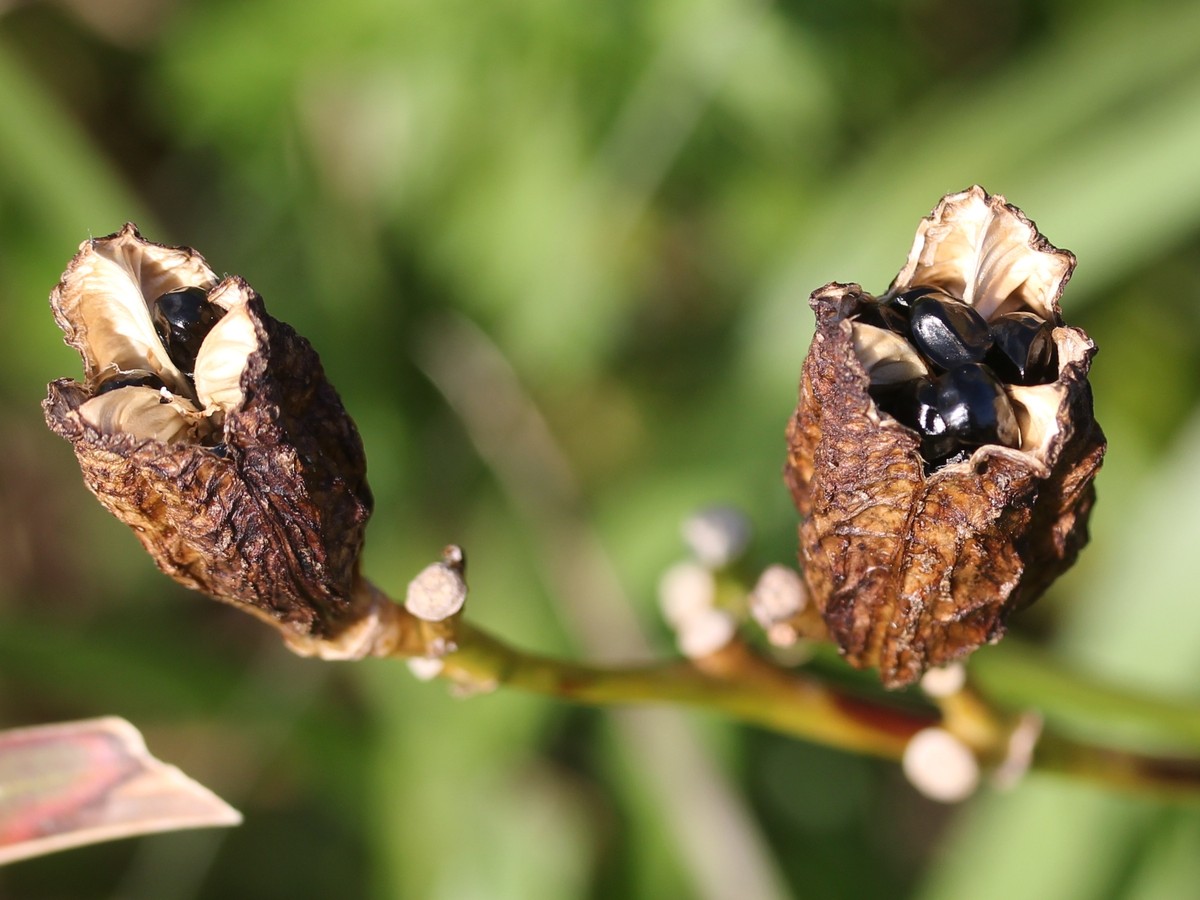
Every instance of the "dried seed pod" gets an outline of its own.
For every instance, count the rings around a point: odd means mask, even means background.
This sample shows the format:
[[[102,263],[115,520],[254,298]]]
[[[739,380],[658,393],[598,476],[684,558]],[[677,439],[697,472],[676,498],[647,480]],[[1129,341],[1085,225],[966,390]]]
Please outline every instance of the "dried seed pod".
[[[50,383],[44,409],[48,426],[73,445],[86,483],[108,510],[129,525],[163,571],[184,585],[236,605],[301,637],[333,638],[362,614],[353,589],[365,527],[372,508],[361,441],[309,342],[267,314],[261,297],[240,277],[217,278],[198,252],[146,242],[131,223],[114,235],[84,242],[51,295],[51,307],[67,341],[84,359],[84,382],[62,379]],[[195,315],[202,325],[194,351],[194,372],[182,372],[154,325],[155,299],[184,289],[213,308]]]
[[[920,225],[909,259],[881,301],[910,297],[915,288],[934,289],[968,305],[989,322],[1012,312],[1030,312],[1052,324],[1058,368],[1049,384],[1003,386],[1020,428],[1011,448],[990,442],[945,461],[922,458],[922,435],[878,406],[869,390],[879,372],[917,370],[906,348],[890,353],[880,340],[864,349],[855,313],[876,300],[854,284],[830,284],[811,295],[818,328],[803,368],[799,405],[788,429],[787,481],[802,515],[800,556],[810,593],[831,636],[851,665],[877,668],[886,687],[911,684],[929,667],[945,664],[1003,636],[1008,613],[1033,601],[1073,562],[1087,538],[1086,522],[1095,498],[1092,481],[1104,455],[1105,439],[1094,418],[1087,374],[1096,347],[1082,330],[1063,324],[1058,300],[1075,264],[1073,255],[1052,246],[1019,210],[975,187],[946,197]]]

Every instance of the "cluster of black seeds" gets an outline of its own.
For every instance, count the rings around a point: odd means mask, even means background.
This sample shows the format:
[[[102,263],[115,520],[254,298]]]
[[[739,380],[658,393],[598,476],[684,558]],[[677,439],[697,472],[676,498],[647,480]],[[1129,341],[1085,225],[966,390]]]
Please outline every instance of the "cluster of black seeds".
[[[207,301],[207,293],[202,287],[188,286],[169,291],[159,296],[150,307],[151,319],[157,335],[172,363],[183,373],[194,393],[194,374],[197,356],[205,338],[219,319],[224,315],[224,310]],[[121,388],[138,386],[159,389],[166,387],[165,382],[154,372],[143,368],[123,371],[101,384],[96,391],[97,395]],[[223,455],[224,445],[220,444],[213,448]]]
[[[892,384],[871,384],[870,393],[878,407],[921,436],[921,453],[931,469],[963,459],[971,450],[986,443],[1019,447],[1021,432],[1004,384],[1026,385],[1050,383],[1058,377],[1056,352],[1050,323],[1031,312],[1016,312],[999,316],[989,323],[971,307],[940,290],[928,287],[917,287],[884,301],[865,301],[856,312],[855,320],[903,335],[925,361],[932,375]]]

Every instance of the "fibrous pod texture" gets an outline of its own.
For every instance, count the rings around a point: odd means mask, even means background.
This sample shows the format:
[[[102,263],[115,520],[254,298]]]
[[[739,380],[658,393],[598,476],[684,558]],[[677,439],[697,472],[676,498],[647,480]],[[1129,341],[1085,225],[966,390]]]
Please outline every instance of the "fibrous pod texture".
[[[131,224],[115,234],[84,242],[51,295],[51,307],[68,344],[81,354],[84,380],[60,379],[50,384],[43,407],[49,427],[72,444],[86,484],[106,508],[132,529],[162,570],[182,584],[245,609],[294,635],[330,639],[359,617],[354,586],[364,531],[372,506],[361,439],[308,341],[267,314],[262,298],[239,276],[219,278],[196,251],[145,241]]]
[[[1094,418],[1088,372],[1096,346],[1081,329],[1064,324],[1059,301],[1076,262],[1073,255],[1050,244],[1019,209],[977,187],[945,197],[920,225],[907,262],[885,294],[873,296],[856,284],[831,283],[811,294],[817,329],[802,370],[799,404],[789,425],[786,479],[801,515],[800,557],[809,591],[829,634],[852,666],[877,669],[888,688],[911,684],[928,668],[959,658],[1002,636],[1009,613],[1035,600],[1074,560],[1087,539],[1087,522],[1095,497],[1093,480],[1105,450],[1105,438]]]

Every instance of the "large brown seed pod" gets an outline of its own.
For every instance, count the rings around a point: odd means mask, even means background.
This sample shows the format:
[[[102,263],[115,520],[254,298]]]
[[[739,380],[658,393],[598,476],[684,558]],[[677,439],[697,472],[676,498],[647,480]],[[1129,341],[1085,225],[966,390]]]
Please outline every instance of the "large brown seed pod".
[[[50,304],[67,343],[83,357],[84,381],[61,379],[51,383],[43,405],[48,426],[73,445],[86,484],[110,512],[132,528],[161,570],[184,585],[245,609],[296,637],[333,638],[360,617],[354,586],[365,527],[372,508],[361,440],[309,342],[267,314],[261,297],[240,277],[218,278],[196,251],[146,242],[131,223],[114,235],[84,242],[51,295]],[[176,364],[184,354],[192,372]]]
[[[1008,614],[1036,599],[1072,563],[1087,539],[1086,523],[1095,497],[1092,481],[1105,451],[1105,438],[1094,419],[1088,373],[1095,346],[1082,330],[1064,324],[1058,301],[1076,263],[1073,255],[1051,245],[1019,209],[977,187],[945,197],[921,224],[907,262],[884,296],[873,298],[855,284],[829,284],[811,295],[818,327],[803,367],[799,403],[789,426],[786,478],[801,515],[800,556],[812,599],[829,634],[852,666],[878,669],[886,687],[911,684],[928,668],[959,658],[1003,635]],[[1052,324],[1058,371],[1051,383],[1003,387],[1020,429],[1011,446],[987,443],[946,459],[924,459],[920,434],[878,408],[871,391],[891,382],[922,377],[929,366],[902,336],[859,322],[861,313],[919,287],[937,290],[973,308],[989,323],[1010,312],[1027,311]],[[798,630],[814,632],[812,617],[801,613],[794,624]]]

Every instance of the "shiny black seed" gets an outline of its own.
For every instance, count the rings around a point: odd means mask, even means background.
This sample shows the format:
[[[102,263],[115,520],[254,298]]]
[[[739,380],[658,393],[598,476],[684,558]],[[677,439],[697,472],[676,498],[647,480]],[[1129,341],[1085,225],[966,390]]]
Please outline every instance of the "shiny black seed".
[[[931,379],[923,377],[896,384],[871,386],[870,392],[878,407],[904,425],[916,431],[921,439],[921,454],[927,460],[933,460],[949,454],[959,445],[958,435],[950,431],[938,407],[938,389]]]
[[[1030,312],[1014,312],[999,317],[990,324],[994,345],[986,359],[987,364],[1006,382],[1021,385],[1042,384],[1054,381],[1057,376],[1057,357],[1051,324]]]
[[[919,401],[917,396],[923,384],[932,384],[929,378],[917,378],[911,380],[888,384],[872,384],[868,391],[879,409],[907,426],[915,428]]]
[[[934,383],[937,391],[937,407],[949,430],[963,446],[977,446],[985,444],[999,444],[1015,448],[1020,442],[1020,432],[1014,411],[1001,383],[987,367],[979,364],[967,364],[950,370],[938,377]]]
[[[858,321],[903,335],[908,335],[908,318],[906,312],[888,303],[868,302],[860,306],[855,317]]]
[[[926,359],[940,370],[948,370],[971,363],[982,362],[992,344],[992,337],[985,320],[975,310],[963,303],[949,298],[926,295],[915,302],[911,312],[910,331],[913,343]]]
[[[224,458],[228,457],[228,447],[226,443],[220,442],[208,448],[213,454],[219,458]]]
[[[136,369],[118,373],[98,386],[95,392],[97,396],[120,388],[137,386],[158,389],[166,386],[159,376],[148,370]]]
[[[196,357],[205,337],[223,313],[218,308],[207,302],[205,289],[197,287],[185,287],[162,294],[151,306],[151,315],[156,331],[171,361],[190,378],[194,372]]]
[[[927,296],[932,296],[945,299],[953,299],[949,294],[935,287],[924,285],[918,285],[889,299],[886,303],[901,312],[906,316],[910,315],[912,308],[917,301]]]

